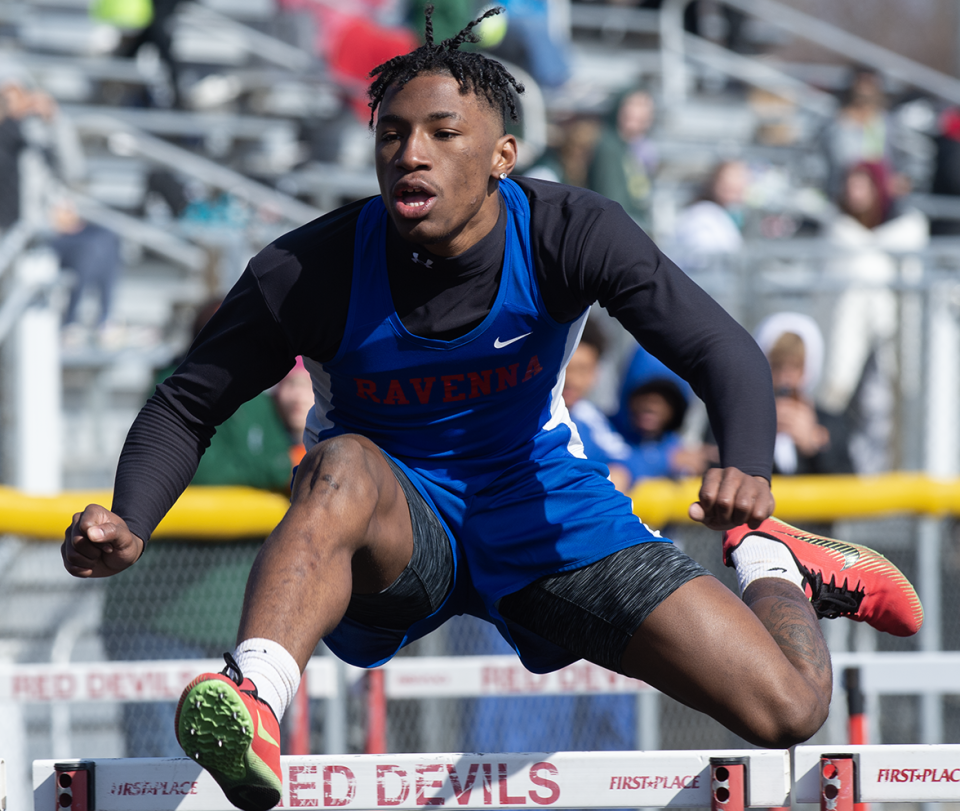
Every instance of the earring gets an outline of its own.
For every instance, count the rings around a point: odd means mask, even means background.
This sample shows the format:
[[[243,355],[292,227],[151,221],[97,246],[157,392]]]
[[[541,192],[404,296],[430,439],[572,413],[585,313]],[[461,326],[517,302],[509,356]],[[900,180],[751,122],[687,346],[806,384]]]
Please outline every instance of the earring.
[[[500,181],[501,180],[505,180],[507,177],[507,173],[503,172],[501,172],[499,176]]]

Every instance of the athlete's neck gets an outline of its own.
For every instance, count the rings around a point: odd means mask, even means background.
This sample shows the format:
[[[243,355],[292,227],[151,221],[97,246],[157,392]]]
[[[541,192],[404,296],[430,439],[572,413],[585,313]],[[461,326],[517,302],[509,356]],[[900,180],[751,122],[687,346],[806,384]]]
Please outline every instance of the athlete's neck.
[[[388,262],[410,263],[425,271],[432,271],[458,275],[481,271],[492,266],[499,267],[504,252],[506,224],[506,207],[501,197],[499,217],[494,227],[479,241],[462,253],[452,257],[442,257],[431,252],[429,247],[403,239],[388,217],[387,246]]]

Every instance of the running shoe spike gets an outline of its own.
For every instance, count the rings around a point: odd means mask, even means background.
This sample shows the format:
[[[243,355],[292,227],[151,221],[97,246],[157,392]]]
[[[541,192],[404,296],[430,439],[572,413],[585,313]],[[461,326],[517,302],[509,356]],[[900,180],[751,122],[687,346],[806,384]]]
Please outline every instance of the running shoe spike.
[[[259,699],[255,685],[243,676],[232,656],[225,653],[226,666],[221,674],[206,673],[197,677],[184,690],[178,706],[175,721],[177,738],[187,754],[205,768],[220,786],[231,803],[243,811],[266,811],[280,803],[282,786],[279,723],[269,705]]]
[[[878,630],[903,637],[917,633],[923,623],[923,608],[914,588],[897,567],[881,554],[864,546],[820,536],[801,530],[774,518],[768,518],[755,530],[743,524],[723,534],[723,562],[730,567],[734,566],[731,554],[748,535],[755,534],[783,544],[789,549],[804,578],[804,590],[819,618],[848,617],[856,621],[865,622]]]

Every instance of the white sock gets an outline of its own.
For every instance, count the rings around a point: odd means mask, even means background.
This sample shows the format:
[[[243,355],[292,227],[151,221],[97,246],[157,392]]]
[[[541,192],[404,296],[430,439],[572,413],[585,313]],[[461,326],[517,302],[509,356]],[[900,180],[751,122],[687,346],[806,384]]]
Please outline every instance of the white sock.
[[[733,552],[732,557],[736,570],[741,596],[750,583],[759,578],[778,578],[787,580],[802,588],[803,584],[803,577],[790,551],[784,544],[759,535],[752,534],[747,536]]]
[[[279,721],[282,717],[286,709],[292,701],[298,689],[301,676],[299,666],[291,654],[277,642],[263,638],[255,638],[242,641],[235,650],[234,657],[245,678],[249,678],[256,686],[259,698],[270,706]]]

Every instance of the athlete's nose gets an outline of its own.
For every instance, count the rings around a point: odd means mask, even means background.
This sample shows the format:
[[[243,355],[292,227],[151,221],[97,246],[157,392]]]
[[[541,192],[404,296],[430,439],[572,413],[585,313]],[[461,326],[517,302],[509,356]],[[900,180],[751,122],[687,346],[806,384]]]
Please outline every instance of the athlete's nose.
[[[396,157],[397,166],[408,171],[430,167],[431,163],[428,148],[428,138],[426,134],[413,129],[403,141],[400,149]]]

